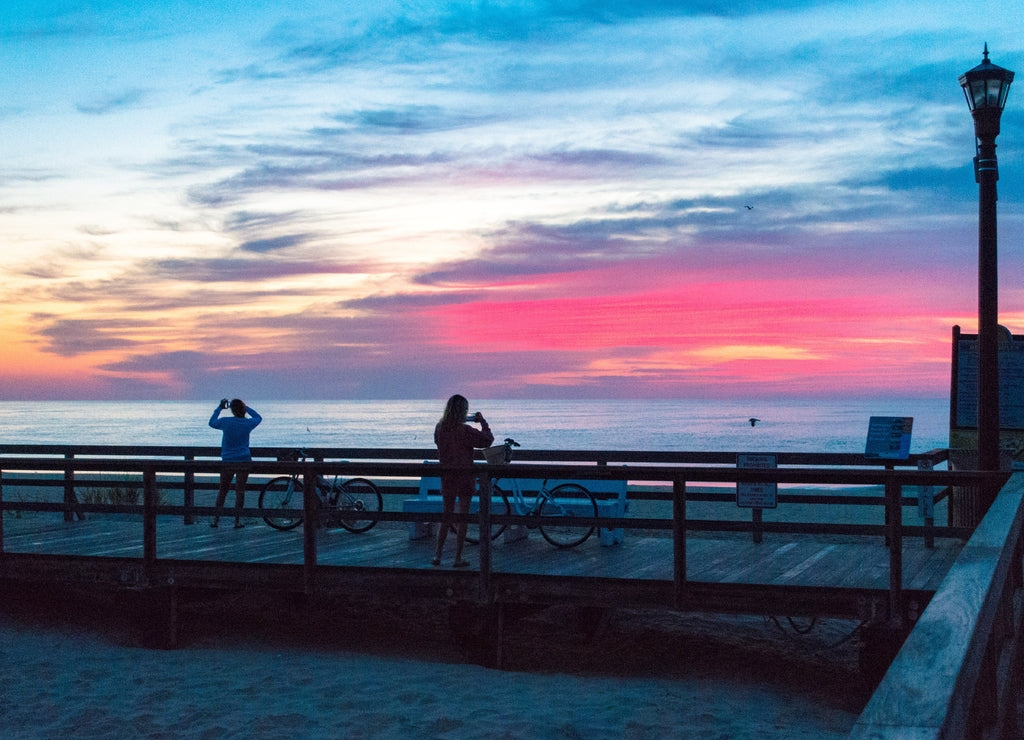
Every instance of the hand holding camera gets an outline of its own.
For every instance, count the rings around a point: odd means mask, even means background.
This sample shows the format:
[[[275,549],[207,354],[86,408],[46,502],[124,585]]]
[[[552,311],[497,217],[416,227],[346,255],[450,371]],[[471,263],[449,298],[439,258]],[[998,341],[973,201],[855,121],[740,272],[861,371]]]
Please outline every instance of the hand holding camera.
[[[220,403],[220,407],[221,409],[225,409],[229,408],[229,401],[227,398],[223,398]]]

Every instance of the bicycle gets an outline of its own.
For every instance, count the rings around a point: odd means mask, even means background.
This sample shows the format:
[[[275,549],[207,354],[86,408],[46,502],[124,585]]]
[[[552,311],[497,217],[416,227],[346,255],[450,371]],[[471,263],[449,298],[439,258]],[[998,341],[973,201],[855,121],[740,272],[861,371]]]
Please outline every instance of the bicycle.
[[[353,533],[364,533],[376,525],[377,519],[364,519],[357,517],[360,512],[380,512],[383,508],[382,496],[375,484],[364,478],[353,478],[339,483],[337,476],[331,484],[323,476],[317,475],[314,490],[319,501],[322,518],[328,526],[336,524]],[[304,519],[303,484],[298,474],[272,478],[261,489],[258,501],[259,508],[268,512],[263,515],[264,522],[278,530],[287,531],[299,526]],[[308,455],[304,449],[280,459],[304,461]]]
[[[565,483],[548,488],[548,479],[544,479],[533,502],[528,504],[522,493],[518,479],[510,479],[510,483],[503,489],[498,478],[492,481],[492,503],[492,515],[511,515],[513,508],[517,515],[531,517],[559,517],[598,518],[598,505],[590,491],[576,483]],[[529,528],[537,528],[545,540],[556,547],[564,549],[578,546],[588,539],[596,529],[596,525],[583,523],[542,523],[538,518],[525,524]],[[505,464],[511,461],[512,448],[520,446],[513,438],[506,438],[503,443]],[[467,530],[466,541],[475,544],[479,542],[479,525],[470,524]],[[497,539],[506,529],[507,524],[496,524],[491,527],[491,540]],[[506,489],[511,489],[512,501]],[[451,525],[454,532],[455,525]]]

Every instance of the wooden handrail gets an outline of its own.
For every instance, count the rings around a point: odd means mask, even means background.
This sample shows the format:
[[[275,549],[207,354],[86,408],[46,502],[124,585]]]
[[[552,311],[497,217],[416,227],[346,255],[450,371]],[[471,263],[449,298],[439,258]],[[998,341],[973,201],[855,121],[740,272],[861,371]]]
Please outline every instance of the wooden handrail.
[[[850,738],[880,740],[900,738],[1019,738],[1015,717],[1022,652],[1022,619],[1017,603],[1021,590],[1022,522],[1024,518],[1024,473],[1015,473],[1001,490],[904,643],[850,734]]]
[[[517,462],[549,462],[610,464],[735,465],[738,451],[665,451],[520,449],[516,450],[515,457]],[[166,457],[220,458],[220,447],[83,445],[21,444],[0,444],[0,456],[72,455],[77,458],[90,456],[159,458]],[[437,460],[437,448],[304,448],[311,460]],[[779,465],[881,467],[884,462],[855,453],[768,452],[776,457]],[[912,454],[906,460],[888,462],[897,467],[916,468],[923,459],[935,464],[948,461],[948,449],[935,449],[927,452]],[[278,459],[297,447],[251,447],[254,459]]]
[[[773,469],[739,468],[732,466],[695,465],[684,468],[688,480],[703,482],[761,482],[857,485],[882,485],[895,475],[906,486],[981,485],[994,474],[981,471],[947,471],[871,468],[799,467],[781,467]],[[188,471],[207,473],[218,472],[223,464],[219,459],[114,458],[78,457],[71,459],[28,456],[0,457],[0,468],[10,471],[63,471],[69,467],[75,471],[120,472],[140,473],[149,469],[162,473],[184,474]],[[491,477],[515,478],[590,479],[671,482],[681,471],[680,465],[667,464],[634,466],[514,462],[506,465],[489,465]],[[349,459],[336,461],[304,462],[254,459],[248,466],[253,473],[274,474],[301,473],[397,477],[435,476],[449,469],[431,463]]]

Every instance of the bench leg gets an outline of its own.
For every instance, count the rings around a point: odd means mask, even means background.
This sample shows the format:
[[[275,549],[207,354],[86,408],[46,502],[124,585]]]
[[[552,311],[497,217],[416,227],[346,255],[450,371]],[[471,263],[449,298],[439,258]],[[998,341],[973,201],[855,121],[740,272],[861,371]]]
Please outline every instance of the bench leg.
[[[434,524],[431,522],[409,522],[408,525],[409,539],[414,540],[427,538],[433,536],[434,532]]]
[[[620,528],[616,529],[609,529],[601,527],[599,538],[601,546],[611,546],[622,543],[624,537],[624,529]]]
[[[528,528],[523,525],[518,525],[512,524],[505,528],[503,535],[503,542],[510,543],[529,538],[528,537]]]

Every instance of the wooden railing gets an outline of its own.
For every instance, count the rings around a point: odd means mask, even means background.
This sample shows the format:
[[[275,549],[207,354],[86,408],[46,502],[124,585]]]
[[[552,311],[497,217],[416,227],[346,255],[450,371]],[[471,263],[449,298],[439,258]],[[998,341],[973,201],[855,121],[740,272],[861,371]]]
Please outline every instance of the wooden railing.
[[[0,446],[0,464],[6,456],[55,456],[67,461],[62,484],[56,481],[39,485],[63,485],[65,502],[64,518],[69,521],[82,513],[75,494],[76,483],[72,461],[92,458],[137,459],[170,458],[187,462],[219,459],[219,447],[71,445],[23,444]],[[635,465],[736,466],[737,452],[598,450],[532,450],[516,449],[516,463],[557,463],[605,465]],[[948,460],[948,450],[937,449],[924,453],[912,455],[906,460],[882,462],[852,453],[767,452],[775,456],[780,467],[899,468],[937,467]],[[430,461],[438,459],[436,448],[410,449],[386,448],[304,448],[309,461],[363,460]],[[186,523],[192,522],[195,491],[214,487],[209,481],[197,481],[195,468],[184,469],[181,484]],[[879,506],[885,502],[880,498],[850,497],[831,494],[827,496],[802,496],[798,502],[811,504]],[[282,460],[295,451],[293,447],[253,447],[254,460]],[[728,501],[731,497],[726,493],[691,492],[687,493],[691,501]],[[758,541],[764,530],[757,526],[761,515],[760,509],[751,509],[752,535]],[[948,487],[942,487],[935,495],[935,503],[941,502],[948,494]],[[779,503],[794,503],[798,500],[781,493]],[[916,502],[906,499],[903,505],[912,505]],[[634,492],[633,497],[642,498],[644,494]],[[170,482],[170,488],[177,488],[179,484]],[[88,484],[103,484],[102,479]],[[925,541],[931,546],[931,534]],[[934,523],[926,520],[926,527]]]
[[[688,531],[746,531],[757,537],[765,533],[850,534],[883,536],[890,550],[890,611],[898,621],[905,619],[902,590],[902,543],[904,537],[968,537],[968,530],[946,527],[904,525],[902,507],[916,504],[916,498],[902,495],[903,486],[929,486],[947,490],[952,485],[977,485],[985,476],[979,473],[896,469],[891,463],[885,467],[856,455],[815,455],[807,453],[778,453],[780,468],[767,470],[735,468],[736,453],[676,453],[621,451],[535,451],[520,453],[514,465],[475,467],[486,485],[491,476],[565,479],[611,479],[660,484],[660,492],[630,492],[630,498],[647,498],[673,502],[670,518],[601,518],[600,527],[673,531],[675,560],[674,589],[680,602],[686,590],[686,540]],[[62,478],[38,483],[64,486],[63,503],[0,501],[2,510],[61,510],[66,518],[97,512],[144,513],[145,552],[155,554],[155,516],[182,516],[187,523],[196,515],[213,515],[215,508],[194,506],[195,489],[212,487],[223,464],[216,458],[217,448],[113,448],[107,447],[9,446],[0,451],[0,471],[60,471]],[[834,494],[780,496],[780,503],[850,504],[885,507],[885,524],[690,519],[687,515],[687,501],[728,500],[730,494],[693,491],[694,482],[734,484],[738,482],[825,485],[882,486],[884,496],[845,496]],[[442,470],[435,464],[391,461],[430,458],[437,453],[431,450],[355,449],[310,450],[307,462],[266,459],[285,456],[279,448],[257,448],[250,467],[253,477],[297,473],[310,482],[318,475],[364,476],[384,480],[405,480],[407,486],[421,476],[435,476]],[[85,474],[134,474],[143,480],[143,506],[79,503],[74,487],[85,480],[96,485],[96,478],[80,478]],[[440,515],[388,511],[366,514],[363,518],[387,521],[440,521]],[[522,517],[491,515],[488,496],[481,497],[480,526],[486,532],[492,523],[523,523]],[[490,575],[489,541],[485,537],[481,547],[480,578],[484,595]],[[180,487],[183,493],[181,505],[168,505],[159,494]],[[313,543],[316,517],[306,517],[307,539]],[[307,553],[306,566],[311,574],[316,568],[315,549]],[[572,464],[543,462],[554,457],[569,459]],[[243,516],[261,516],[259,509],[245,509]],[[809,461],[830,467],[797,467]],[[35,453],[30,457],[13,457],[12,452]],[[942,460],[944,450],[928,454]],[[344,461],[315,461],[336,456]],[[401,486],[383,491],[408,492]],[[0,527],[0,554],[4,544]],[[134,457],[148,452],[152,457]]]
[[[912,630],[849,736],[861,740],[886,740],[900,738],[1020,738],[1016,717],[1022,657],[1021,593],[1024,580],[1022,569],[1022,522],[1024,518],[1024,473],[1018,473],[1004,486]]]
[[[737,453],[726,451],[561,450],[517,448],[514,455],[517,462],[551,462],[607,464],[650,464],[735,465]],[[130,458],[166,458],[189,459],[220,458],[220,448],[211,446],[165,446],[155,445],[133,446],[39,444],[0,444],[0,461],[5,456],[36,456]],[[780,466],[816,466],[883,467],[887,464],[901,468],[916,468],[921,460],[937,464],[948,460],[948,449],[936,449],[923,453],[912,454],[906,460],[884,461],[855,453],[778,452],[764,450],[759,452],[776,455]],[[437,460],[437,448],[308,448],[303,448],[312,460]],[[285,447],[251,447],[253,458],[275,460],[299,448],[293,446]]]

